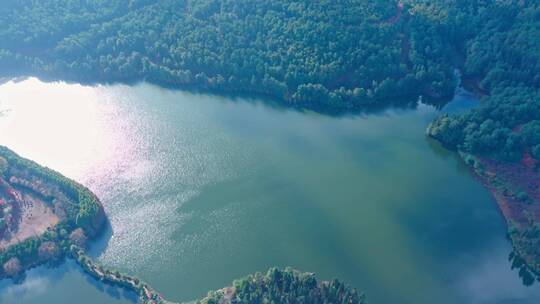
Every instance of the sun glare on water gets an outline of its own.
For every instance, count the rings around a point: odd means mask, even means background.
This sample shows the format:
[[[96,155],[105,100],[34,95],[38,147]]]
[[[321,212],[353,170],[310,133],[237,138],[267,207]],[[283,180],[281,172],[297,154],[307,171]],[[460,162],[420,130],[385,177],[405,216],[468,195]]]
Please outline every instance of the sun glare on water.
[[[61,83],[46,84],[34,78],[29,78],[26,82],[23,90],[14,82],[10,81],[0,87],[0,142],[18,153],[39,163],[58,170],[71,177],[80,178],[89,164],[105,160],[105,150],[113,148],[114,143],[107,134],[107,125],[98,111],[103,111],[99,102],[102,98],[98,89],[91,87]]]

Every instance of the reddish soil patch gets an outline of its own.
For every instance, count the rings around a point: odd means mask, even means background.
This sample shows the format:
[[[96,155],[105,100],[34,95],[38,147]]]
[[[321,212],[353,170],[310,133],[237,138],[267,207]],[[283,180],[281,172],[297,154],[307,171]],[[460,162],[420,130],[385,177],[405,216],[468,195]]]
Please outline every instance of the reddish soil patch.
[[[509,234],[515,253],[524,263],[527,269],[536,275],[540,281],[540,241],[537,223],[540,223],[540,170],[537,166],[536,162],[527,152],[521,161],[516,163],[505,162],[489,159],[479,159],[482,169],[476,171],[478,178],[492,193],[509,227]]]
[[[487,159],[482,159],[481,163],[485,171],[485,176],[480,177],[483,183],[488,187],[495,197],[507,221],[511,220],[517,224],[523,225],[527,223],[526,213],[533,215],[536,221],[540,221],[540,172],[536,168],[536,161],[527,152],[520,163],[510,163]],[[526,199],[518,197],[520,193],[527,195]]]
[[[526,152],[523,157],[521,161],[521,162],[524,166],[530,170],[534,170],[536,168],[537,164],[537,162],[532,156],[529,152]]]
[[[15,193],[22,198],[20,202],[20,213],[17,225],[16,230],[4,236],[4,238],[0,240],[0,249],[5,248],[23,241],[29,238],[41,236],[44,232],[53,227],[59,222],[59,218],[53,211],[50,205],[34,195],[17,192]]]
[[[393,16],[387,19],[380,22],[380,23],[387,24],[395,24],[400,21],[401,18],[403,13],[404,8],[404,4],[400,1],[397,3],[396,10],[396,14]]]

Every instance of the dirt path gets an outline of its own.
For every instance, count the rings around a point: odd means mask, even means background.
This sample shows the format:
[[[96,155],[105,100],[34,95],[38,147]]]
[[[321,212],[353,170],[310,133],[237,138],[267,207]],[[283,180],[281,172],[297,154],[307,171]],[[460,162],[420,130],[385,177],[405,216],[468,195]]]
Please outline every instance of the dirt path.
[[[400,1],[399,0],[396,6],[396,11],[395,15],[385,20],[379,21],[380,24],[395,24],[400,21],[403,14],[404,7],[404,3],[403,3]]]
[[[0,240],[0,248],[6,248],[11,245],[21,242],[31,237],[42,235],[47,229],[55,226],[59,222],[59,218],[45,202],[33,196],[26,194],[20,194],[22,198],[20,222],[18,223],[16,232],[8,236],[7,239]]]

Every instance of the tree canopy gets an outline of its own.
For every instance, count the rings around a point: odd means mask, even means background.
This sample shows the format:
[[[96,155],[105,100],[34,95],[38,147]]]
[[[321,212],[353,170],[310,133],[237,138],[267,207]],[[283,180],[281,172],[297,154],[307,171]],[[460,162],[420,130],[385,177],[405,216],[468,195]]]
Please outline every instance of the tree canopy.
[[[426,94],[437,97],[452,96],[455,83],[453,69],[444,51],[448,44],[441,39],[426,39],[417,32],[438,30],[409,18],[396,1],[370,1],[366,0],[326,1],[209,0],[191,1],[184,0],[132,1],[113,0],[109,1],[57,0],[43,2],[27,0],[19,1],[10,0],[0,10],[0,37],[4,41],[0,49],[0,67],[4,74],[29,74],[81,81],[134,81],[143,79],[163,85],[238,93],[253,93],[272,96],[286,101],[291,105],[310,108],[348,109],[383,103],[390,98]]]
[[[364,296],[353,289],[337,280],[333,280],[328,282],[319,282],[313,274],[303,273],[290,269],[280,270],[272,267],[266,274],[259,273],[234,282],[232,287],[216,292],[210,292],[206,298],[196,302],[200,304],[237,303],[253,304],[260,303],[304,304],[324,304],[328,303],[341,304],[366,304]]]
[[[540,117],[540,41],[540,4],[536,1],[511,1],[505,2],[489,1],[485,3],[478,1],[472,1],[468,6],[475,15],[471,20],[472,35],[463,47],[466,55],[463,69],[465,77],[478,80],[479,86],[488,93],[482,100],[482,106],[465,114],[454,116],[443,116],[436,120],[430,128],[429,133],[447,146],[475,154],[492,156],[508,160],[517,160],[528,150],[536,159],[540,159],[539,123]]]

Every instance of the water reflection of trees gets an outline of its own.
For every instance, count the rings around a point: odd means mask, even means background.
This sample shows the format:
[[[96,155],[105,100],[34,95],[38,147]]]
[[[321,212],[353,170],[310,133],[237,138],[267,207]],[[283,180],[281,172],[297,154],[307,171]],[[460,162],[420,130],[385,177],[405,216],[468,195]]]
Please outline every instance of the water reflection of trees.
[[[518,274],[522,281],[525,286],[532,286],[536,281],[540,282],[540,275],[531,270],[523,258],[513,250],[509,255],[509,260],[511,263],[511,270],[518,269]]]

